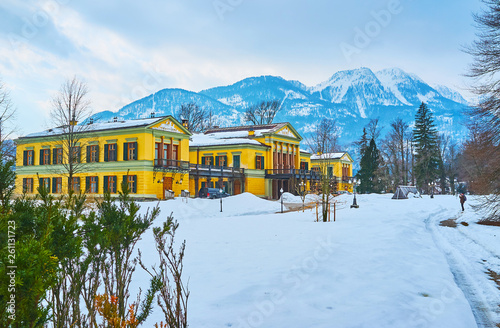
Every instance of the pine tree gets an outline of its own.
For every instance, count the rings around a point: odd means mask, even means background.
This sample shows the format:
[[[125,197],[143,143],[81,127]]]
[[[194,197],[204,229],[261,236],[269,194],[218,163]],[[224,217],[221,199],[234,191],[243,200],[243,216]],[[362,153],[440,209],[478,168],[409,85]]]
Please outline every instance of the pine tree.
[[[415,120],[414,136],[415,152],[416,150],[415,160],[416,160],[414,168],[418,187],[422,189],[428,190],[429,183],[435,180],[439,173],[439,159],[438,134],[434,123],[433,116],[426,104],[422,102],[417,112]]]
[[[379,170],[380,160],[380,156],[374,139],[371,139],[368,146],[365,150],[360,163],[360,169],[358,173],[357,172],[357,177],[360,181],[360,186],[356,189],[361,193],[370,193],[379,191],[379,184],[377,174]]]

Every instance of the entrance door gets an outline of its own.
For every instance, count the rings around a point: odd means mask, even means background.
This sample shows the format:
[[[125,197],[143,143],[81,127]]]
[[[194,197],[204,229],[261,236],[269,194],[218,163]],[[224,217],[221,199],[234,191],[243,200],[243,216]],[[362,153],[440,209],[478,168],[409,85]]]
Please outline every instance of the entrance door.
[[[239,179],[234,181],[234,195],[242,194],[241,193],[241,181]]]
[[[174,189],[173,188],[173,181],[172,177],[165,177],[163,180],[163,195],[166,195],[166,191]]]

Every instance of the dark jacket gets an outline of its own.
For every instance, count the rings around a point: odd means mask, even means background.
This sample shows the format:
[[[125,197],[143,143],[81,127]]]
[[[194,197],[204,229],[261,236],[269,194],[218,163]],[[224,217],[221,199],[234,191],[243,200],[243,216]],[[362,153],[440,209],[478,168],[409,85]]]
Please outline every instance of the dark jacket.
[[[465,195],[463,194],[462,193],[459,197],[460,199],[460,203],[463,203],[461,204],[465,203],[465,202],[467,199]]]

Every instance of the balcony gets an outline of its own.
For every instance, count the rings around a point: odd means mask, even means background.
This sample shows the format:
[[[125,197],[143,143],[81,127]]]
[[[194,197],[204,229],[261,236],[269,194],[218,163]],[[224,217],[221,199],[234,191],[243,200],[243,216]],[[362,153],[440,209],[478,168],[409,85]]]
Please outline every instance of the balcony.
[[[190,165],[188,161],[183,161],[167,159],[155,159],[154,162],[154,169],[158,171],[171,172],[185,172],[189,171],[189,165]]]
[[[240,178],[244,178],[244,172],[245,174],[244,168],[240,168],[221,166],[208,165],[196,164],[189,164],[190,174],[195,176],[210,177],[227,177]]]
[[[288,179],[292,178],[301,179],[305,179],[320,180],[320,173],[313,170],[294,169],[290,168],[282,168],[280,169],[265,169],[265,178],[270,179]]]

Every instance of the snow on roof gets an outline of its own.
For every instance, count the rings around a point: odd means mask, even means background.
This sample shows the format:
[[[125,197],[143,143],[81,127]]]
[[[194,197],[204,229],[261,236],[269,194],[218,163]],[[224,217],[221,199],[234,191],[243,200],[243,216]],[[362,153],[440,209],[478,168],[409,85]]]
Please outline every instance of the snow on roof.
[[[224,138],[221,134],[223,133],[217,133],[215,134],[193,134],[190,143],[190,147],[215,146],[228,145],[243,144],[256,145],[263,146],[263,144],[255,140],[250,139],[246,138],[238,138],[234,137],[230,138]]]
[[[274,132],[280,129],[289,123],[272,123],[274,124],[256,125],[250,125],[231,127],[220,128],[216,128],[210,129],[206,131],[207,134],[218,133],[216,134],[225,133],[235,133],[240,132],[241,134],[245,133],[248,134],[248,131],[253,130],[255,133],[255,135],[261,135],[267,133]]]
[[[343,152],[338,152],[336,153],[327,153],[319,155],[316,154],[311,156],[311,160],[328,159],[339,159],[345,154],[347,153]]]
[[[114,129],[125,128],[137,127],[142,126],[147,126],[156,122],[166,117],[157,117],[155,118],[146,118],[142,119],[128,120],[113,122],[99,122],[90,124],[82,123],[77,125],[77,132],[85,132],[85,133],[97,131]],[[21,138],[41,137],[54,136],[62,134],[68,131],[62,127],[59,127],[51,129],[26,135]]]

